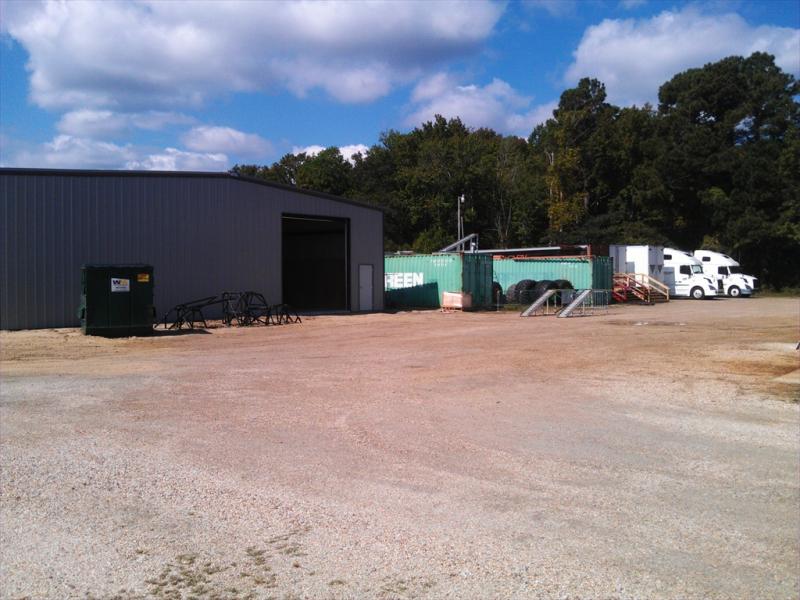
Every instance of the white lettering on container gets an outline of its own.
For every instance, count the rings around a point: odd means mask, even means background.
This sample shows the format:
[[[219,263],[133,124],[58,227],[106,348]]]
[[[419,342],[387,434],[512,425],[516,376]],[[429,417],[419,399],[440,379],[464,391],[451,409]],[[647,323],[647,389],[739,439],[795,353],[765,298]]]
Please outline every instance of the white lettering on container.
[[[385,290],[394,289],[407,288],[424,285],[424,273],[385,273]]]

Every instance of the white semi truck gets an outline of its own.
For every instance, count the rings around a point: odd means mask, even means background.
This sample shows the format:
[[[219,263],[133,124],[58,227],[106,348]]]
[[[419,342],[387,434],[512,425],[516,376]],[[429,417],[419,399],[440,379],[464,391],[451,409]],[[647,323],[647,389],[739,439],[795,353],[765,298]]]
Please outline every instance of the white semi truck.
[[[690,254],[681,250],[665,247],[663,251],[663,282],[670,287],[670,297],[684,297],[696,299],[702,299],[708,297],[714,297],[718,294],[715,280],[704,273],[701,261]]]
[[[739,263],[731,257],[724,254],[707,250],[695,250],[694,257],[700,260],[705,274],[715,279],[718,291],[730,297],[751,296],[758,285],[758,279],[754,276],[743,274]]]

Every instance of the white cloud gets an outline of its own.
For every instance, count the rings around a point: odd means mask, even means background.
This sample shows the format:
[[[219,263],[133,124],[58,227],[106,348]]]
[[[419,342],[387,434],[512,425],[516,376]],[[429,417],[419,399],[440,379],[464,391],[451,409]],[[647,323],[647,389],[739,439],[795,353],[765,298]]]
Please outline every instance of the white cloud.
[[[785,71],[797,74],[800,70],[800,30],[773,26],[751,26],[738,14],[711,15],[701,13],[696,8],[690,7],[677,12],[666,11],[649,19],[606,20],[586,30],[566,74],[565,82],[572,86],[582,77],[593,77],[605,82],[610,102],[623,105],[656,102],[658,87],[679,72],[733,55],[747,56],[756,51],[766,51],[776,56],[776,63]]]
[[[68,168],[83,169],[90,168],[107,169],[120,168],[130,161],[135,160],[137,152],[129,145],[122,145],[65,135],[58,135],[50,142],[46,142],[35,148],[21,151],[12,160],[13,166],[52,168]]]
[[[275,64],[275,73],[282,76],[288,89],[300,98],[304,97],[316,87],[321,87],[331,96],[340,102],[351,103],[367,102],[386,95],[394,83],[408,79],[412,74],[412,70],[401,70],[394,77],[388,76],[391,72],[390,65],[374,62],[351,68],[339,68],[304,60]]]
[[[421,102],[433,99],[444,95],[457,86],[457,80],[447,73],[441,72],[430,76],[420,81],[415,87],[412,93],[411,100],[414,102]]]
[[[423,69],[440,61],[471,54],[487,39],[504,10],[504,5],[488,1],[394,2],[225,2],[140,0],[125,2],[46,1],[4,5],[3,30],[24,46],[30,56],[31,98],[41,107],[63,109],[104,109],[119,112],[138,112],[145,108],[196,107],[211,97],[229,92],[283,88],[301,96],[319,89],[344,102],[366,102],[387,94],[393,87],[416,77]]]
[[[134,128],[149,130],[159,130],[169,125],[178,124],[187,124],[195,121],[190,117],[176,112],[150,111],[139,113],[118,113],[107,110],[79,109],[63,114],[57,125],[57,129],[62,133],[76,136],[97,137],[107,137],[128,131]]]
[[[315,156],[327,148],[325,146],[317,145],[310,145],[305,147],[295,146],[292,149],[292,154],[298,155],[296,154],[304,153],[308,156]]]
[[[199,152],[226,153],[247,157],[260,158],[273,153],[273,148],[271,143],[257,134],[247,133],[228,127],[212,126],[196,126],[182,136],[182,142],[188,149]]]
[[[35,146],[21,149],[9,158],[3,157],[3,166],[79,169],[121,169],[166,170],[225,171],[229,166],[229,157],[222,153],[204,153],[190,152],[169,148],[155,152],[128,144],[122,145],[62,134],[57,136],[51,141]]]
[[[542,9],[554,17],[562,17],[574,14],[577,4],[577,0],[527,0],[524,4],[529,8]]]
[[[369,151],[369,147],[363,144],[352,144],[340,147],[340,152],[345,159],[346,160],[352,163],[353,161],[353,156],[360,153],[362,156],[366,156]]]
[[[369,152],[369,147],[363,144],[352,144],[350,145],[340,146],[339,151],[343,158],[349,162],[353,163],[353,155],[360,153],[365,156]],[[327,148],[325,146],[317,145],[311,145],[303,147],[294,146],[291,153],[295,154],[304,153],[309,156],[315,156]]]
[[[534,126],[548,119],[556,103],[549,103],[532,107],[532,98],[519,94],[506,82],[496,78],[490,83],[482,87],[477,85],[460,85],[453,76],[443,73],[439,73],[421,81],[412,92],[412,102],[417,105],[405,121],[408,126],[416,126],[423,122],[432,120],[437,113],[446,118],[458,117],[468,126],[476,128],[481,127],[491,128],[501,133],[525,136],[529,135]]]
[[[528,112],[519,115],[513,114],[508,116],[508,122],[510,131],[517,131],[523,133],[527,136],[537,125],[545,123],[549,119],[553,118],[553,112],[558,106],[558,101],[553,101],[536,106]]]
[[[167,148],[162,152],[148,155],[141,159],[130,161],[124,167],[128,169],[145,170],[174,171],[226,171],[228,164],[228,157],[221,153],[202,153],[182,151],[174,148]]]

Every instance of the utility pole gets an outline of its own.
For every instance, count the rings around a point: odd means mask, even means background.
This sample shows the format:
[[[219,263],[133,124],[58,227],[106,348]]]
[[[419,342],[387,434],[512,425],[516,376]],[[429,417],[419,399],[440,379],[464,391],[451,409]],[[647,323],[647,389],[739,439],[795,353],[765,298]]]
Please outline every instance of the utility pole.
[[[457,226],[458,232],[457,239],[460,240],[464,237],[464,233],[462,213],[462,206],[465,202],[465,198],[463,194],[458,197],[457,203]]]

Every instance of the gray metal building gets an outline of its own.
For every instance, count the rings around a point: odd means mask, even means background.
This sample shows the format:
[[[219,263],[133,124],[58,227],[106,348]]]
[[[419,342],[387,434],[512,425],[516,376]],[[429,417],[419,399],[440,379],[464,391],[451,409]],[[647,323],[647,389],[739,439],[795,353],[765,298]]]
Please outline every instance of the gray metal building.
[[[52,170],[0,168],[0,329],[18,329],[77,326],[81,265],[88,263],[145,263],[154,265],[155,299],[159,317],[175,304],[228,291],[255,290],[263,293],[269,303],[285,302],[301,310],[331,312],[383,310],[383,212],[378,208],[329,195],[221,173]]]

